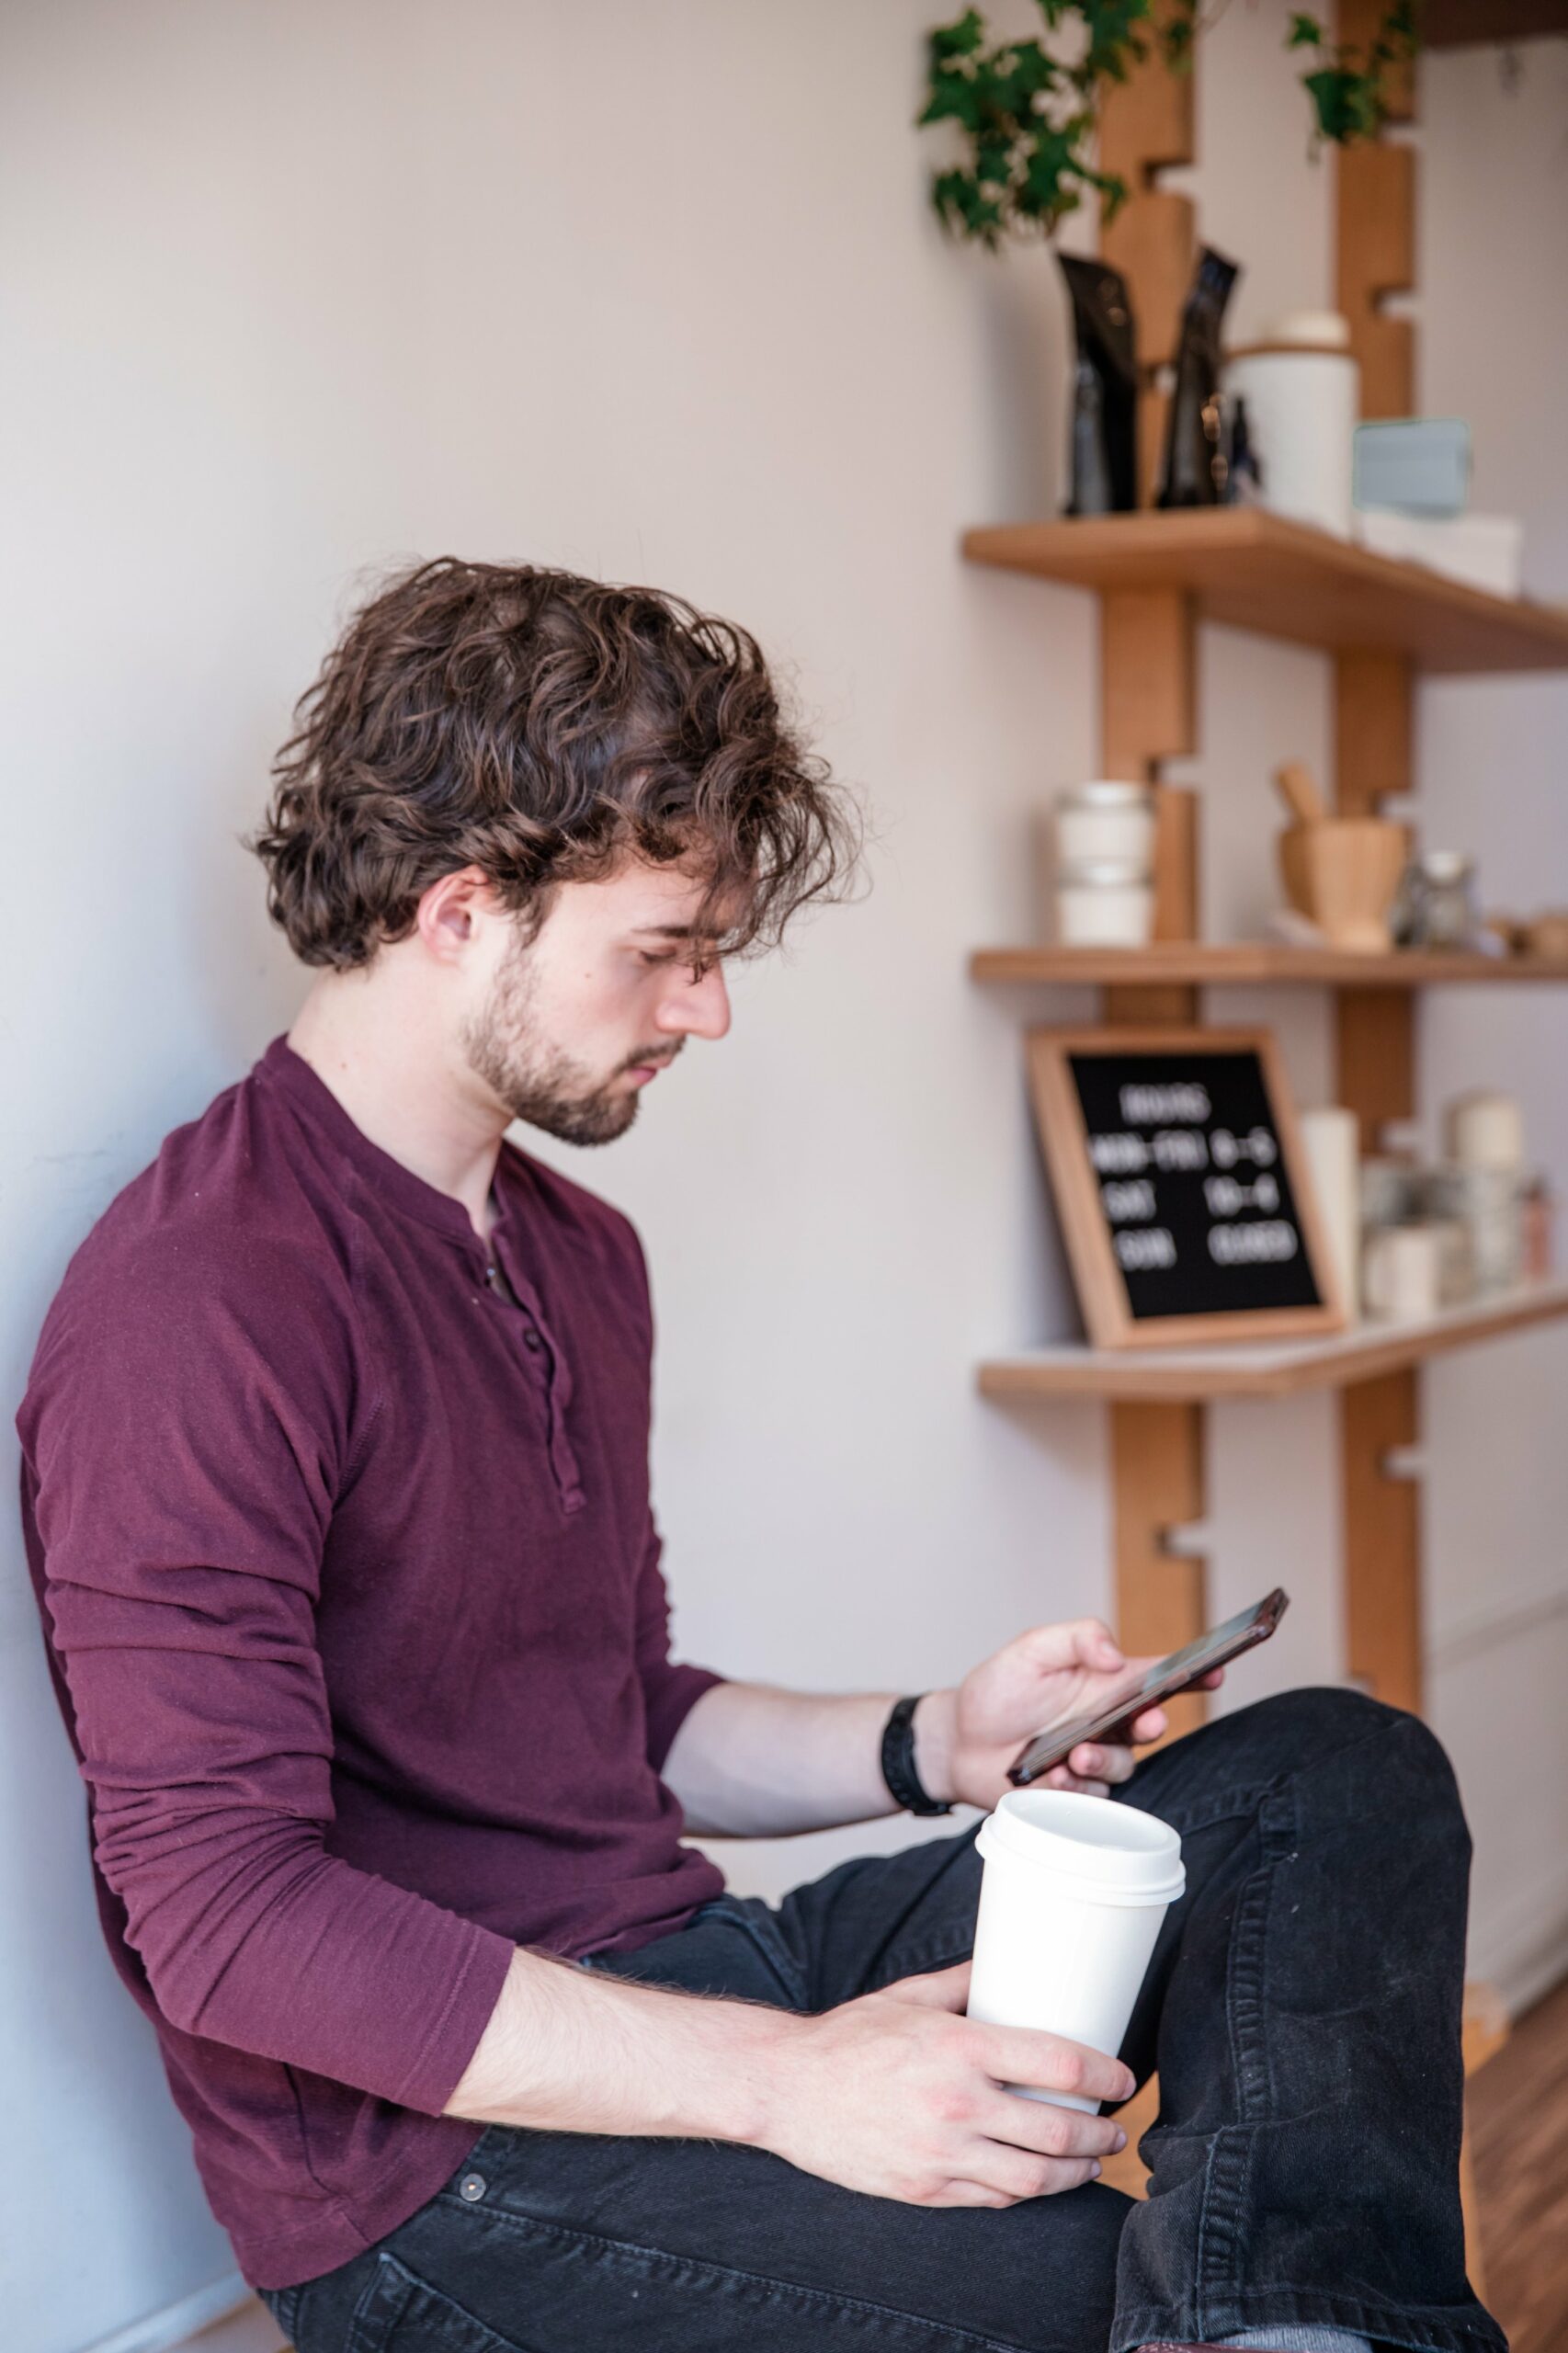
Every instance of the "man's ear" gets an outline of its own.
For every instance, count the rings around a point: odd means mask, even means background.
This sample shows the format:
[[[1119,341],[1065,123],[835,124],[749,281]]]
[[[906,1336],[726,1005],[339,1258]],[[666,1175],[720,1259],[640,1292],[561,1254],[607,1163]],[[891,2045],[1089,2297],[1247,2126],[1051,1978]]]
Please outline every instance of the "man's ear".
[[[441,963],[453,964],[467,955],[481,926],[499,911],[494,891],[479,867],[471,865],[442,877],[421,895],[415,917],[415,930],[426,950]]]

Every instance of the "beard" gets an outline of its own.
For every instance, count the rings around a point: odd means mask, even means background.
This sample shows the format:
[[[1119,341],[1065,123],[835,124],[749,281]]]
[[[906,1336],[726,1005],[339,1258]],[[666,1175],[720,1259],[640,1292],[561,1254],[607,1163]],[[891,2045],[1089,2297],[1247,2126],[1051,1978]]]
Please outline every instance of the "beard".
[[[601,1078],[540,1035],[536,1017],[538,994],[528,948],[519,944],[510,951],[480,1013],[464,1024],[460,1041],[471,1069],[497,1097],[512,1120],[522,1121],[571,1144],[589,1146],[606,1143],[627,1132],[637,1118],[641,1090],[615,1084],[638,1065],[661,1064],[672,1059],[685,1040],[638,1048]]]

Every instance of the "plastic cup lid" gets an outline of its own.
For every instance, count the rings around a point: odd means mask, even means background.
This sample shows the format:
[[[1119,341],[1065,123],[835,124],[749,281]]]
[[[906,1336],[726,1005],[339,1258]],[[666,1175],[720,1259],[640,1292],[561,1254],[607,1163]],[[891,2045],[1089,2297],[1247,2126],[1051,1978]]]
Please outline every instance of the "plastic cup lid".
[[[1151,1814],[1109,1800],[1072,1791],[1023,1790],[1007,1792],[981,1826],[976,1844],[981,1854],[1014,1857],[1076,1884],[1075,1892],[1099,1902],[1137,1904],[1172,1902],[1183,1893],[1186,1880],[1179,1836],[1168,1824]]]

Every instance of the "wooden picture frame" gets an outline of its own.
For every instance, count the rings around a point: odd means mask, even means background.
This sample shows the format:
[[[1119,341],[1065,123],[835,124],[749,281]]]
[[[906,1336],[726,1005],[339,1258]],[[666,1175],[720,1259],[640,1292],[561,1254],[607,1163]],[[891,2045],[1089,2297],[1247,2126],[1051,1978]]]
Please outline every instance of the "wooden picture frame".
[[[1036,1119],[1090,1342],[1098,1347],[1151,1347],[1298,1336],[1342,1329],[1346,1318],[1278,1043],[1270,1030],[1260,1028],[1100,1028],[1035,1029],[1028,1034],[1028,1068]],[[1119,1058],[1163,1054],[1208,1058],[1232,1053],[1256,1056],[1317,1303],[1140,1316],[1133,1310],[1101,1197],[1101,1179],[1091,1160],[1088,1131],[1070,1063],[1081,1057]]]

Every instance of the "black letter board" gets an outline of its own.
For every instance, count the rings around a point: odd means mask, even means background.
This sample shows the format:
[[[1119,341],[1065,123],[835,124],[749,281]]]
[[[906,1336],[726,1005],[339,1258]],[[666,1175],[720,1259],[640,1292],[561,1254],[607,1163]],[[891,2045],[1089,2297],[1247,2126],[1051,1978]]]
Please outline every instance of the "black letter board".
[[[1264,1337],[1338,1328],[1344,1321],[1275,1043],[1267,1030],[1044,1030],[1028,1040],[1037,1115],[1090,1339],[1098,1346],[1173,1344],[1208,1338]]]

